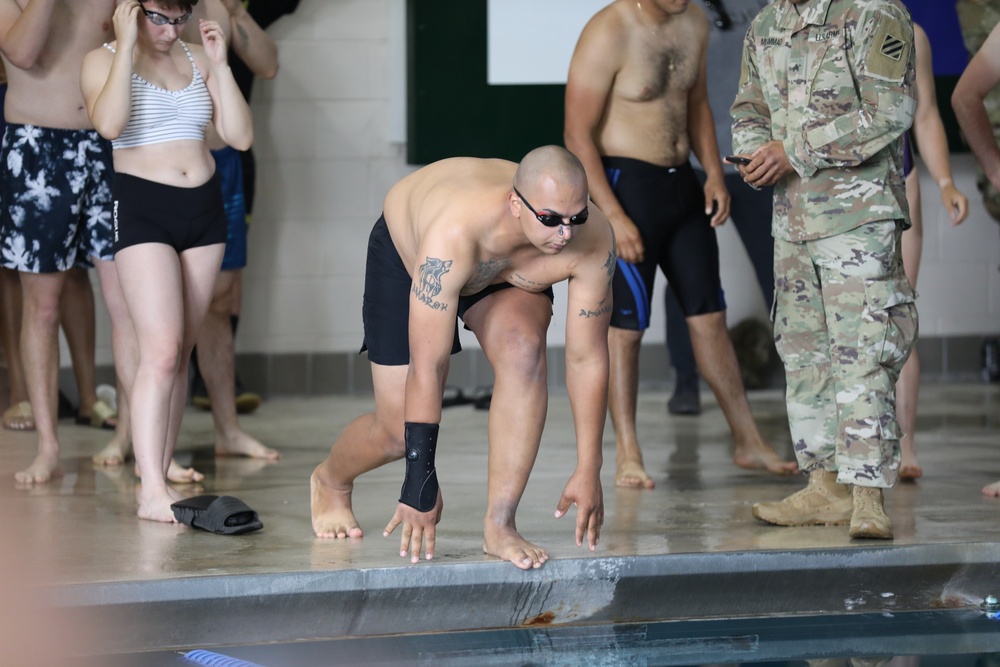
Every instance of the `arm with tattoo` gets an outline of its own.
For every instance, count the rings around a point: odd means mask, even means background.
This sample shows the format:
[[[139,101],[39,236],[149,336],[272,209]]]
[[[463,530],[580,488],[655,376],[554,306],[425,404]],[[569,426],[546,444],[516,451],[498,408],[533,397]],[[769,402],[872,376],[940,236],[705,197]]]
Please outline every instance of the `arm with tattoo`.
[[[419,266],[417,277],[413,280],[412,290],[415,297],[419,302],[434,310],[448,311],[448,303],[436,300],[442,289],[442,276],[448,272],[454,260],[444,260],[437,258],[427,257],[425,262]]]
[[[275,42],[256,22],[245,8],[240,0],[221,0],[229,15],[231,34],[230,38],[232,49],[256,77],[270,80],[276,76],[279,66],[277,48]]]
[[[591,551],[596,548],[604,515],[603,496],[599,475],[602,464],[602,440],[606,413],[609,374],[608,332],[612,301],[611,279],[616,265],[613,235],[607,222],[606,243],[600,243],[581,263],[582,269],[569,279],[568,310],[566,329],[566,384],[572,411],[577,443],[577,466],[566,487],[557,509],[557,516],[562,516],[574,502],[577,506],[577,544],[582,545],[585,534]]]

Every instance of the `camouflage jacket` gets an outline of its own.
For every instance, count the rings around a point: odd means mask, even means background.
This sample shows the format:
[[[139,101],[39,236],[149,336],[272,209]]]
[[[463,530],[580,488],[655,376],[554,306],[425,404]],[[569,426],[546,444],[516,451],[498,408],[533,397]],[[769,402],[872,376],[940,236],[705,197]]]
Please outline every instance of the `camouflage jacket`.
[[[770,140],[781,140],[794,171],[775,184],[772,234],[781,239],[799,241],[832,236],[876,220],[909,219],[902,169],[902,135],[912,124],[916,102],[913,87],[915,73],[912,20],[898,0],[806,0],[794,6],[789,0],[776,0],[758,15],[745,36],[741,82],[732,110],[734,151],[748,154]]]

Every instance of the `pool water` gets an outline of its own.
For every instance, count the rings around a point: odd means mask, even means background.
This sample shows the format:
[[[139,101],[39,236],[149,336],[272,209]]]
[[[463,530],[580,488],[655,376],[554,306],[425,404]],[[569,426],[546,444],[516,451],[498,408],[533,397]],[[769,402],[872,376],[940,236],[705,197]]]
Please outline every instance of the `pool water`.
[[[252,645],[225,647],[203,647],[210,653],[185,657],[189,651],[103,656],[95,663],[109,667],[146,667],[208,665],[215,667],[308,667],[328,665],[425,665],[466,667],[517,666],[723,666],[753,665],[775,667],[1000,667],[1000,621],[976,609],[943,611],[728,619],[599,625],[556,626],[415,635],[397,635],[282,644]]]

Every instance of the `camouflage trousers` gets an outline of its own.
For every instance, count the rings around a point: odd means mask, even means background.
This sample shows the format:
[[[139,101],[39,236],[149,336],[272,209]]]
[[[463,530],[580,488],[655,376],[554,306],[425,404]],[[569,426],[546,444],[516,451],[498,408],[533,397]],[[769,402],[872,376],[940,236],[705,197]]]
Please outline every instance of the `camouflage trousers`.
[[[776,346],[785,367],[787,383],[786,400],[790,427],[799,467],[806,471],[820,468],[838,472],[839,483],[888,488],[898,480],[900,431],[895,416],[895,382],[916,338],[918,325],[914,294],[902,269],[901,241],[902,225],[892,220],[871,223],[832,237],[802,242],[775,239],[775,299],[772,313]]]

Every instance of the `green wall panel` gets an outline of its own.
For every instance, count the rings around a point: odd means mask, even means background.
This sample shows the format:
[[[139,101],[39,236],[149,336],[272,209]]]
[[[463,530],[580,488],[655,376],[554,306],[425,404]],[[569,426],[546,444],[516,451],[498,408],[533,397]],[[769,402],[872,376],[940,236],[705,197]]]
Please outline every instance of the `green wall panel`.
[[[411,164],[424,164],[454,156],[495,157],[518,161],[530,150],[544,144],[562,144],[562,133],[565,85],[513,85],[493,86],[487,85],[487,0],[407,0],[407,75],[408,119],[407,161]]]

